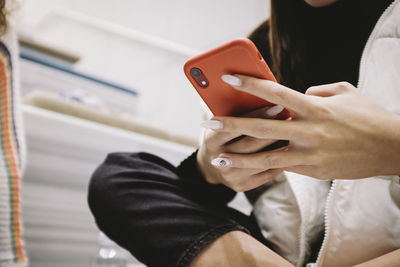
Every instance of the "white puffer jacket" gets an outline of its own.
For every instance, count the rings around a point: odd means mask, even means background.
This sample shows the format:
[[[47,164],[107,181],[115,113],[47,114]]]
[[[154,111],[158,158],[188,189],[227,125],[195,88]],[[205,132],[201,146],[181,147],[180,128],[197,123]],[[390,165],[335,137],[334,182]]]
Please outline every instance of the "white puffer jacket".
[[[308,266],[328,267],[347,266],[358,264],[400,248],[400,185],[398,176],[389,176],[375,177],[358,180],[342,180],[322,181],[296,174],[287,172],[280,176],[276,180],[259,198],[254,206],[254,211],[264,235],[274,246],[274,250],[298,266],[304,266],[309,259],[314,241],[323,236],[323,241],[316,263],[308,263]],[[361,59],[358,89],[377,103],[388,110],[400,115],[400,0],[395,0],[387,9],[379,20],[367,43]]]

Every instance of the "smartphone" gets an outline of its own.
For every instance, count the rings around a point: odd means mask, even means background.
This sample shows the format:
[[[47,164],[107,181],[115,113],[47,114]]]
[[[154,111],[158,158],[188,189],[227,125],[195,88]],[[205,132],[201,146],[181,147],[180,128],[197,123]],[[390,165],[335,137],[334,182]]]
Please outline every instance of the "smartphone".
[[[277,82],[269,67],[252,41],[246,38],[240,38],[229,42],[190,59],[185,63],[184,68],[185,74],[198,93],[210,110],[216,116],[240,116],[255,110],[273,104],[265,100],[250,94],[236,90],[222,80],[221,76],[227,74],[242,74]],[[289,112],[285,109],[278,115],[279,119],[285,119],[289,117]]]

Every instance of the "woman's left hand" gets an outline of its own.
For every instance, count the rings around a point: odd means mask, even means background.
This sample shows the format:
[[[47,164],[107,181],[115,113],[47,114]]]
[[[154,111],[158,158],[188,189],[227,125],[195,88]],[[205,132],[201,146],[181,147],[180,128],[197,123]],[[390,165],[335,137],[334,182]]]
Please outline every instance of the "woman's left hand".
[[[289,140],[289,146],[280,149],[249,154],[221,153],[218,158],[228,159],[230,165],[225,167],[264,169],[281,169],[321,179],[352,179],[369,177],[379,175],[400,175],[400,116],[390,112],[379,106],[363,95],[351,84],[343,82],[312,87],[308,89],[305,95],[274,82],[241,75],[236,75],[224,80],[229,82],[234,88],[257,96],[273,103],[281,105],[291,111],[292,119],[284,121],[253,118],[217,117],[212,118],[223,123],[223,128],[216,131],[232,132],[263,139],[270,139]]]

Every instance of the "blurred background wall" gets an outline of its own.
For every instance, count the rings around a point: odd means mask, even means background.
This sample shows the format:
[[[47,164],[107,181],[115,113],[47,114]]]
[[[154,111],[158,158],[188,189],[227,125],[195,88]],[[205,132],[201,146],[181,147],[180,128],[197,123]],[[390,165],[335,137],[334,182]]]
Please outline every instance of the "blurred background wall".
[[[198,105],[198,97],[185,78],[182,71],[183,64],[191,54],[206,50],[233,38],[246,36],[269,15],[269,0],[244,1],[240,0],[204,0],[200,1],[186,0],[116,0],[112,1],[100,0],[25,0],[21,29],[31,37],[77,53],[82,58],[73,68],[135,88],[140,94],[139,108],[137,110],[139,116],[177,130],[193,135],[198,135],[201,117]],[[165,48],[153,46],[133,39],[137,36],[161,42],[168,41]]]
[[[237,37],[244,37],[269,16],[269,0],[198,0],[23,0],[17,30],[21,41],[21,76],[28,154],[27,165],[23,182],[23,213],[25,229],[24,234],[32,267],[75,267],[94,266],[94,261],[99,255],[99,232],[87,205],[87,187],[91,174],[110,151],[145,151],[157,154],[176,164],[195,150],[201,130],[199,124],[204,118],[200,105],[200,99],[183,74],[183,64],[191,56]],[[51,51],[65,55],[72,60],[63,61],[49,57]],[[235,205],[249,210],[243,199]],[[103,255],[110,256],[114,250],[105,248]]]

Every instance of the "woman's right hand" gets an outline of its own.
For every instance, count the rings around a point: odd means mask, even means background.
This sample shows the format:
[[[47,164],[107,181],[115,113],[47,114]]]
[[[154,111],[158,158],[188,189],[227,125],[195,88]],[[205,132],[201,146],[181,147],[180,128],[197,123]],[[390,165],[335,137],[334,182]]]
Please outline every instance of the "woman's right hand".
[[[208,182],[214,184],[219,184],[221,183],[237,192],[241,192],[253,189],[274,179],[283,170],[277,169],[272,169],[265,171],[261,169],[237,168],[223,168],[224,162],[211,161],[219,156],[218,155],[224,152],[229,153],[238,153],[242,154],[253,153],[261,150],[278,141],[277,140],[263,139],[259,139],[247,136],[240,136],[230,133],[207,130],[204,136],[204,141],[197,154],[197,161],[200,171]],[[255,117],[269,119],[273,119],[283,110],[283,106],[268,106],[245,115],[244,117]],[[211,129],[218,129],[218,125],[206,125],[202,124],[203,127]]]

